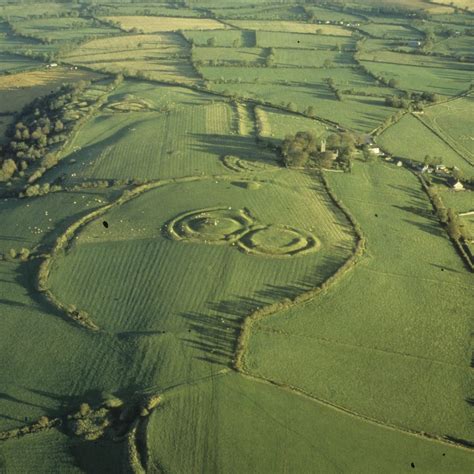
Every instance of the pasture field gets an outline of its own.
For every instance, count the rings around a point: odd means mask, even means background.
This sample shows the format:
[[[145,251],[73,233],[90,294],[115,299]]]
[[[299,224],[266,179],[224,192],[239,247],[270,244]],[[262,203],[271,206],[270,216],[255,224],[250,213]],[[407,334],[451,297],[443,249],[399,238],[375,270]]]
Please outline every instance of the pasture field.
[[[217,47],[193,47],[193,58],[197,61],[201,61],[207,65],[216,63],[220,65],[230,65],[242,63],[247,63],[255,65],[264,65],[265,63],[266,52],[261,48],[239,48]]]
[[[43,64],[38,61],[34,60],[20,56],[10,54],[0,53],[0,75],[5,74],[5,73],[10,74],[20,72],[25,70],[37,68]]]
[[[273,105],[286,107],[289,103],[294,105],[297,111],[303,112],[310,106],[314,106],[316,116],[339,123],[343,126],[366,132],[370,131],[394,111],[384,105],[384,98],[378,97],[345,95],[342,101],[336,100],[334,94],[329,88],[324,79],[330,77],[344,81],[340,84],[343,89],[357,87],[357,82],[345,82],[347,68],[322,69],[306,68],[279,68],[275,69],[261,68],[226,67],[201,67],[204,77],[210,81],[210,86],[212,90],[247,98],[257,98]],[[375,91],[379,93],[392,90],[374,86]],[[351,78],[359,77],[360,81],[360,76],[355,73]],[[277,78],[273,71],[278,72]]]
[[[223,375],[181,388],[164,395],[163,408],[153,413],[150,420],[146,441],[150,454],[150,468],[158,465],[168,471],[179,465],[179,472],[194,472],[202,468],[214,472],[265,472],[269,469],[275,473],[316,471],[327,473],[350,472],[408,472],[413,467],[430,473],[455,472],[469,472],[470,453],[461,451],[413,436],[402,435],[396,431],[370,424],[276,386],[235,375]],[[177,436],[181,441],[179,445],[174,442]],[[241,455],[236,455],[236,448]]]
[[[294,49],[287,49],[279,48],[276,49],[275,60],[277,66],[286,67],[299,67],[303,64],[307,67],[316,67],[314,68],[330,67],[353,66],[356,64],[351,53],[347,52],[324,51],[318,50],[313,51]]]
[[[182,110],[190,106],[210,105],[216,102],[219,102],[223,99],[214,95],[195,91],[189,88],[176,86],[157,87],[156,85],[150,82],[134,81],[124,81],[114,92],[109,98],[111,102],[126,100],[130,97],[146,101],[149,105],[149,109],[159,111],[167,111]]]
[[[355,40],[349,36],[345,37],[341,36],[321,35],[276,31],[259,31],[256,31],[256,44],[260,47],[291,48],[296,48],[322,50],[353,50],[355,45]]]
[[[334,131],[331,127],[315,120],[298,115],[265,107],[258,106],[255,111],[257,119],[257,123],[261,137],[274,139],[277,143],[288,135],[295,134],[299,131],[308,131],[314,133],[317,137],[321,137]]]
[[[35,38],[49,42],[66,41],[81,41],[88,38],[94,38],[119,33],[118,29],[104,25],[93,20],[81,18],[47,18],[45,19],[36,19],[20,20],[12,22],[13,25],[18,32],[23,35],[28,35]]]
[[[468,439],[471,435],[468,399],[472,389],[469,376],[471,355],[468,329],[473,298],[472,292],[466,291],[472,280],[431,211],[431,205],[412,174],[392,165],[363,165],[357,163],[350,176],[331,174],[328,178],[336,193],[348,206],[368,236],[366,257],[333,288],[309,303],[260,320],[251,327],[250,347],[245,357],[247,371],[259,377],[296,387],[316,397],[357,413],[413,430]],[[457,316],[447,320],[446,314]]]
[[[7,23],[0,20],[0,51],[5,52],[9,52],[13,54],[23,51],[27,50],[28,48],[44,50],[49,46],[41,44],[38,40],[31,39],[13,35]]]
[[[450,6],[438,5],[437,3],[446,3],[444,2],[438,2],[434,3],[424,0],[360,0],[358,1],[352,1],[350,4],[351,6],[361,10],[361,12],[367,11],[368,7],[378,6],[399,7],[411,10],[421,10],[433,14],[440,14],[451,13],[455,10]]]
[[[474,57],[473,49],[474,51],[474,38],[469,36],[460,36],[462,37],[449,38],[445,40],[436,43],[434,49],[438,52],[449,54],[453,55],[457,57]]]
[[[472,73],[474,69],[471,64],[465,64],[453,59],[437,57],[433,57],[414,54],[407,54],[384,50],[380,50],[376,51],[371,51],[370,54],[361,53],[359,59],[388,64],[393,64],[411,66],[418,66],[424,68],[431,68],[444,69],[450,71],[460,70],[461,71],[469,71]]]
[[[351,14],[347,12],[343,12],[324,8],[312,5],[308,5],[305,9],[307,11],[309,16],[312,21],[339,21],[357,23],[365,18],[360,16]]]
[[[472,2],[469,0],[455,0],[451,1],[445,0],[438,0],[437,3],[450,5],[451,7],[454,6],[461,8],[465,8],[471,10],[472,8]]]
[[[422,118],[424,122],[438,132],[442,138],[448,142],[452,147],[468,159],[472,163],[474,163],[474,116],[471,111],[474,105],[474,96],[465,97],[427,108]]]
[[[446,207],[455,209],[459,213],[466,213],[474,211],[474,197],[472,192],[468,191],[457,192],[442,186],[438,186],[438,191],[442,192],[441,197]]]
[[[77,9],[77,6],[70,3],[48,2],[34,4],[34,14],[38,15],[53,16],[70,12]],[[25,6],[25,4],[19,4],[10,3],[6,4],[0,4],[0,17],[8,17],[12,19],[18,18],[19,19],[24,19],[29,17],[32,13],[31,8]]]
[[[0,299],[0,312],[10,316],[1,320],[1,332],[11,334],[7,341],[3,341],[1,349],[2,369],[2,387],[9,395],[0,399],[1,413],[0,430],[8,430],[36,420],[43,415],[54,417],[74,409],[87,391],[100,390],[113,390],[120,377],[121,367],[126,357],[112,340],[106,336],[97,338],[74,327],[60,314],[35,290],[34,278],[38,270],[38,260],[23,263],[15,260],[1,263],[2,292]],[[27,200],[0,200],[2,221],[6,224],[1,233],[2,246],[0,252],[6,252],[11,248],[19,250],[22,246],[32,251],[44,252],[66,227],[84,214],[114,198],[116,192],[84,191],[61,193]],[[102,358],[109,359],[108,367],[99,368],[95,365]],[[24,337],[25,326],[35,333],[35,338],[29,339]],[[61,363],[55,364],[49,362],[61,353]],[[90,401],[97,400],[98,394],[90,397]],[[1,452],[8,447],[2,443]],[[14,350],[21,345],[22,351]],[[97,357],[87,358],[95,353]],[[88,373],[86,381],[82,379]],[[28,435],[23,441],[28,442]]]
[[[445,206],[461,214],[458,224],[474,234],[474,202],[472,186],[474,155],[472,77],[471,16],[453,6],[421,0],[354,0],[324,4],[255,0],[195,0],[179,3],[113,1],[68,3],[0,2],[0,473],[256,473],[471,473],[473,444],[473,282],[468,260],[474,241],[455,238],[457,218],[442,225],[428,195],[435,189]],[[410,166],[428,156],[460,170],[466,191],[453,192],[445,178],[433,173],[426,189]],[[93,81],[87,91],[71,88],[69,95],[46,98],[28,109],[23,106],[66,83]],[[375,144],[394,157],[392,161],[368,153],[364,144]],[[431,48],[410,46],[410,40],[424,40],[432,29],[436,35]],[[14,133],[4,134],[11,123],[16,124]]]
[[[10,199],[0,201],[0,213],[1,219],[5,226],[9,230],[8,235],[3,235],[0,244],[0,254],[7,254],[11,248],[18,250],[24,247],[32,251],[43,251],[53,244],[58,235],[58,229],[77,220],[79,216],[97,207],[104,205],[114,196],[114,192],[104,192],[104,190],[86,190],[52,193],[32,200]]]
[[[412,115],[406,115],[397,123],[389,128],[379,136],[378,143],[394,155],[409,159],[416,161],[423,162],[425,155],[441,157],[442,163],[448,166],[456,166],[468,174],[472,173],[472,165],[451,147],[440,138],[420,120]],[[403,140],[399,139],[403,136]]]
[[[321,35],[351,36],[351,31],[340,26],[321,24],[323,25],[291,21],[284,21],[232,20],[230,24],[238,28],[243,29],[262,30],[266,31],[283,32],[306,33],[315,33],[319,30]]]
[[[121,72],[127,75],[135,75],[139,73],[155,80],[186,83],[192,83],[199,79],[191,64],[189,45],[180,35],[172,33],[163,33],[159,34],[119,36],[94,40],[83,45],[66,56],[66,60],[72,64],[102,71],[106,70],[115,73]]]
[[[212,12],[215,14],[217,18],[228,19],[247,19],[256,20],[260,19],[271,20],[304,20],[307,16],[303,8],[298,5],[291,6],[281,5],[267,5],[257,6],[253,5],[252,7],[244,7],[212,8]]]
[[[199,17],[203,16],[203,12],[197,9],[193,9],[180,4],[174,4],[174,5],[162,3],[140,2],[127,3],[123,2],[115,2],[112,4],[100,4],[100,16],[108,16],[112,15],[117,16],[153,16],[176,17]]]
[[[67,435],[55,430],[53,431],[47,431],[32,435],[28,438],[21,438],[12,440],[2,446],[2,468],[8,472],[30,472],[39,466],[50,471],[78,473],[82,472],[79,466],[75,466],[76,463],[74,457],[69,451],[71,443]]]
[[[1,112],[15,112],[19,111],[27,104],[37,97],[44,95],[66,83],[72,83],[85,80],[86,81],[96,80],[102,77],[98,74],[80,70],[73,70],[63,67],[58,67],[53,69],[40,69],[32,71],[0,76],[0,101],[2,105]]]
[[[395,24],[378,24],[370,23],[365,25],[361,25],[359,29],[365,32],[374,37],[387,39],[414,40],[420,40],[424,37],[420,31],[401,25]]]
[[[212,19],[193,18],[169,17],[130,16],[110,16],[105,19],[117,22],[124,29],[128,31],[132,30],[136,28],[146,33],[171,32],[181,30],[202,30],[225,29],[229,27],[220,22]]]
[[[447,69],[439,67],[425,67],[395,63],[386,63],[370,61],[361,61],[362,64],[376,76],[382,76],[388,79],[395,79],[398,83],[401,89],[412,91],[425,91],[447,96],[453,96],[466,91],[469,87],[472,76],[472,70],[464,65],[455,69]]]
[[[208,30],[204,31],[196,30],[187,30],[183,32],[183,34],[187,40],[198,46],[207,46],[209,41],[213,42],[214,46],[219,47],[230,47],[235,45],[238,47],[253,47],[256,45],[255,40],[255,33],[251,31],[244,31],[233,29],[228,29],[224,30]]]

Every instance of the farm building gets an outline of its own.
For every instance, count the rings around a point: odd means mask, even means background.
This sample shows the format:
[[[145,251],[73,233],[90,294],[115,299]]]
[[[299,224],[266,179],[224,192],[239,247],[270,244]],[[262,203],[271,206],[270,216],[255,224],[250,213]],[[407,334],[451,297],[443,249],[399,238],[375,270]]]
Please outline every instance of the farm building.
[[[458,179],[453,178],[448,180],[448,183],[451,188],[456,191],[461,191],[465,189],[463,185]]]
[[[381,155],[382,153],[379,147],[374,146],[369,148],[370,152],[372,152],[372,153],[377,155]]]

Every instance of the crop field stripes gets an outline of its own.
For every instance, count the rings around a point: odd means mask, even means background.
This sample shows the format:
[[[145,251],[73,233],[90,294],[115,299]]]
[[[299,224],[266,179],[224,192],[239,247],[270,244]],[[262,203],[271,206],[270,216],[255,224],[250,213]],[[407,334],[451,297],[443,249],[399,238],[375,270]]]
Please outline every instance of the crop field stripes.
[[[229,129],[229,125],[231,122],[231,111],[229,106],[225,103],[219,103],[211,105],[205,106],[206,124],[206,129],[209,133],[213,134],[222,135],[226,135]],[[240,128],[240,115],[239,117],[239,130]]]
[[[260,106],[256,106],[254,110],[255,110],[255,120],[257,131],[259,137],[272,137],[272,130],[270,122],[264,109]]]
[[[255,136],[255,131],[254,108],[251,104],[247,104],[237,101],[235,103],[235,107],[237,119],[237,133],[241,136]]]

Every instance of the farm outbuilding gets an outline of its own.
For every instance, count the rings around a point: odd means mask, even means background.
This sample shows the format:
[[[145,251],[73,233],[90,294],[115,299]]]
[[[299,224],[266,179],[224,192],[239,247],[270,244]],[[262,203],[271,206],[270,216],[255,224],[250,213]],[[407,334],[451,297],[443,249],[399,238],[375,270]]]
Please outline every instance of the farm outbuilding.
[[[457,179],[453,178],[453,179],[448,180],[448,183],[451,188],[456,191],[461,191],[465,189],[463,184]]]

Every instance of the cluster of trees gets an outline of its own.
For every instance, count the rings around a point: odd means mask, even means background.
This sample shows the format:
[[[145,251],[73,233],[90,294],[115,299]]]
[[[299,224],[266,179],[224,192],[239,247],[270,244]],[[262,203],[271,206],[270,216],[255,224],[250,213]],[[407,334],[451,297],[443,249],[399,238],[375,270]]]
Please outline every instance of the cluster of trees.
[[[439,97],[437,94],[429,92],[423,92],[421,93],[414,92],[410,93],[406,93],[402,96],[389,96],[385,98],[385,105],[396,108],[404,109],[423,110],[423,105],[426,103],[435,103],[439,101]]]
[[[272,67],[274,66],[276,62],[275,53],[275,49],[271,47],[266,49],[265,65],[268,67]]]
[[[396,96],[390,96],[385,98],[385,105],[396,108],[407,109],[408,109],[409,106],[411,102],[410,100],[404,97]]]
[[[18,170],[25,171],[31,163],[39,160],[43,161],[44,167],[52,167],[55,163],[55,156],[50,152],[54,146],[66,140],[68,131],[72,127],[71,123],[65,125],[64,116],[67,111],[66,106],[74,102],[82,91],[89,83],[81,81],[75,84],[61,87],[58,91],[37,99],[24,108],[15,124],[6,132],[10,140],[3,151],[0,180],[6,181]]]
[[[312,132],[302,131],[292,135],[287,136],[280,146],[277,151],[282,164],[287,167],[304,168],[332,168],[335,162],[336,158],[343,168],[347,169],[351,169],[351,162],[358,143],[358,138],[349,132],[345,132],[329,135],[326,140],[326,150],[321,151],[321,147],[322,141],[317,138]]]
[[[40,177],[45,170],[56,165],[60,157],[58,152],[61,144],[65,143],[77,123],[71,117],[71,113],[77,112],[78,117],[84,116],[85,112],[78,108],[78,104],[84,101],[82,95],[84,91],[91,83],[86,81],[80,81],[74,84],[64,85],[55,92],[36,99],[25,107],[18,115],[15,123],[11,125],[6,134],[9,140],[2,150],[0,147],[0,181],[9,181],[17,171],[22,178],[33,163],[37,165],[36,170],[30,177],[29,182],[33,182],[35,178]],[[51,189],[33,188],[25,190],[26,195],[38,195],[46,193]],[[113,88],[124,79],[119,74],[109,86]]]

